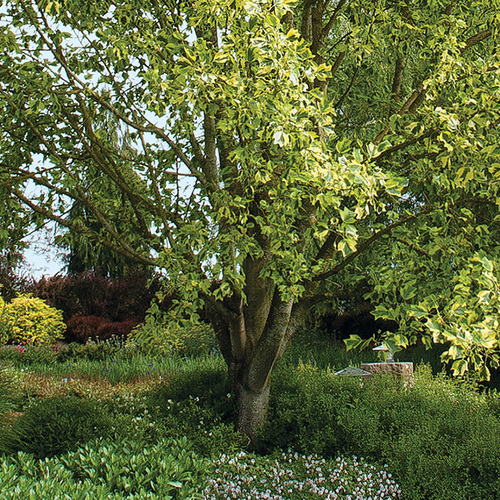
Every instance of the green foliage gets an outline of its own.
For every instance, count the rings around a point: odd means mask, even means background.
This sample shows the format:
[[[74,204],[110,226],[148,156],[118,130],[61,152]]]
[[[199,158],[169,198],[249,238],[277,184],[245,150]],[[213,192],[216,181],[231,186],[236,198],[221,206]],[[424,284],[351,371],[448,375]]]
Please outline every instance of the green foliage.
[[[199,490],[204,481],[205,461],[197,457],[191,449],[190,443],[185,439],[174,440],[162,438],[155,444],[146,445],[142,442],[128,439],[119,442],[100,440],[89,443],[77,450],[58,457],[42,460],[38,460],[31,455],[21,452],[17,456],[4,458],[1,465],[0,484],[3,498],[7,500],[21,498],[55,498],[90,499],[101,498],[114,499],[189,500],[202,499]]]
[[[18,296],[9,303],[5,305],[5,320],[7,325],[8,339],[17,342],[25,342],[35,345],[45,343],[50,344],[63,337],[66,326],[63,320],[62,312],[48,305],[42,300],[28,294]]]
[[[234,399],[229,393],[227,373],[221,369],[201,368],[197,370],[179,372],[168,378],[165,384],[154,390],[148,397],[151,412],[156,422],[161,425],[162,432],[169,436],[177,437],[185,435],[193,442],[196,447],[197,451],[207,456],[213,456],[224,452],[235,451],[248,442],[242,435],[235,431],[233,423],[236,409]]]
[[[217,345],[213,329],[210,325],[203,323],[181,326],[169,323],[166,319],[155,306],[153,306],[144,324],[139,325],[132,330],[128,337],[129,342],[133,344],[138,344],[143,350],[153,352],[159,350],[162,352],[171,351],[182,355],[195,356],[208,353],[215,350]]]
[[[7,449],[7,442],[14,439],[15,433],[12,428],[12,421],[14,417],[13,413],[12,413],[15,408],[14,403],[14,380],[13,373],[7,370],[4,366],[0,366],[0,454],[4,453]]]
[[[21,451],[32,454],[38,458],[49,457],[75,449],[79,445],[95,438],[105,436],[111,432],[113,421],[112,417],[106,407],[95,401],[74,396],[44,398],[28,407],[22,416],[16,418],[13,424],[16,437],[8,443],[6,447],[10,453]]]
[[[8,327],[6,313],[6,303],[0,295],[0,345],[6,344],[9,339]]]
[[[0,347],[0,360],[9,362],[13,364],[17,367],[25,367],[35,365],[39,365],[50,366],[54,364],[58,358],[58,354],[50,345],[38,345],[40,346],[24,343],[16,345],[13,344]]]
[[[321,498],[355,498],[359,499],[376,498],[401,498],[401,490],[387,470],[387,466],[377,467],[367,463],[364,459],[339,457],[335,460],[326,460],[316,455],[301,455],[289,451],[266,457],[240,452],[236,456],[224,454],[214,461],[208,485],[204,491],[205,498],[226,499],[237,491],[240,498],[256,499],[267,498],[285,498],[289,500],[311,500]]]
[[[422,338],[426,344],[449,342],[447,357],[457,375],[472,370],[484,378],[499,364],[500,284],[500,135],[499,22],[500,0],[436,0],[408,2],[355,0],[330,2],[260,0],[176,2],[116,0],[112,2],[0,0],[0,181],[7,207],[22,203],[36,227],[48,218],[67,228],[74,237],[68,244],[90,255],[104,247],[142,265],[160,268],[178,292],[171,317],[198,321],[202,310],[217,326],[217,337],[229,366],[242,366],[238,381],[260,381],[262,390],[295,329],[302,323],[312,303],[346,296],[351,284],[367,281],[377,317],[400,324],[400,331],[383,339],[393,347],[403,347]],[[172,330],[170,343],[184,347],[178,331]],[[147,326],[143,335],[155,338]]]
[[[62,362],[67,361],[85,360],[94,361],[105,361],[113,359],[124,359],[135,355],[137,350],[124,348],[123,340],[118,338],[114,338],[101,341],[94,341],[90,340],[84,344],[73,342],[68,344],[58,355],[58,360]]]
[[[0,486],[7,498],[23,498],[24,488],[32,488],[43,498],[52,497],[65,488],[77,498],[86,498],[80,489],[87,485],[89,493],[119,498],[134,494],[140,499],[158,493],[142,481],[157,464],[147,460],[156,460],[157,447],[163,447],[162,460],[171,460],[166,451],[172,439],[189,438],[187,448],[211,459],[209,489],[219,499],[230,486],[245,488],[265,479],[272,490],[280,488],[273,475],[291,470],[290,485],[298,499],[315,498],[311,481],[303,485],[303,492],[296,492],[305,477],[321,479],[314,471],[319,467],[325,480],[332,477],[331,488],[377,488],[389,478],[389,470],[408,499],[495,499],[500,485],[500,395],[494,391],[478,394],[474,384],[454,381],[443,375],[433,376],[429,367],[418,367],[412,387],[390,377],[379,377],[370,382],[332,376],[332,370],[318,368],[312,363],[315,353],[304,337],[298,357],[305,361],[295,365],[284,362],[275,374],[269,421],[261,434],[261,456],[236,454],[248,445],[248,439],[235,431],[232,423],[236,410],[236,399],[228,394],[228,378],[222,359],[173,359],[170,365],[143,357],[140,364],[164,376],[161,383],[152,385],[146,380],[141,393],[130,390],[132,386],[114,387],[107,383],[99,389],[97,379],[105,382],[109,372],[103,371],[103,362],[73,359],[68,368],[66,361],[47,366],[45,384],[64,389],[70,395],[31,401],[10,420],[11,426],[0,426],[0,447],[11,454],[3,457]],[[75,452],[70,466],[60,457],[38,462],[23,452],[13,455],[16,450],[29,450],[41,457],[62,453],[88,442],[81,457]],[[129,380],[139,373],[126,348],[121,358],[118,350],[114,352],[124,380]],[[40,365],[30,365],[30,374],[19,373],[18,383],[6,386],[6,395],[19,403],[19,390]],[[205,483],[199,474],[187,481],[200,495]],[[60,378],[72,373],[83,377],[79,383],[62,382]],[[373,474],[366,486],[356,482],[367,471]],[[48,475],[41,477],[55,462],[64,464]],[[195,466],[179,465],[180,472],[198,470]],[[108,490],[105,481],[116,485],[118,492]],[[366,459],[334,459],[354,455]],[[17,478],[16,489],[11,494],[13,476]],[[92,474],[96,484],[85,481]],[[305,466],[315,460],[314,470]],[[284,455],[278,450],[292,448]],[[142,453],[141,449],[148,458],[134,456]],[[28,460],[29,466],[17,467]],[[93,371],[99,365],[101,372]]]
[[[500,303],[498,294],[497,259],[481,251],[472,255],[456,257],[457,266],[451,266],[447,286],[437,289],[435,284],[425,281],[422,275],[412,280],[404,294],[409,294],[402,299],[401,291],[396,291],[396,284],[407,271],[421,265],[419,258],[393,269],[386,268],[376,277],[385,283],[384,287],[378,284],[370,295],[384,301],[376,307],[374,312],[375,316],[396,320],[405,328],[405,334],[389,335],[388,344],[395,350],[403,348],[409,343],[415,343],[420,336],[428,347],[431,342],[445,344],[447,348],[442,355],[442,359],[448,362],[455,375],[463,375],[469,370],[486,380],[490,379],[490,369],[499,367],[498,344],[497,334],[499,322],[498,313]],[[429,265],[428,272],[432,272],[433,265]]]
[[[295,369],[288,367],[277,372],[274,382],[276,389],[272,398],[269,420],[262,433],[261,444],[263,450],[290,447],[300,453],[317,453],[326,457],[334,457],[340,454],[354,454],[387,463],[408,497],[417,499],[494,498],[499,487],[500,459],[500,419],[492,413],[488,397],[476,394],[470,387],[451,382],[442,376],[433,379],[429,369],[418,369],[413,387],[406,387],[399,381],[390,377],[375,378],[370,381],[340,377],[304,365]]]
[[[134,259],[126,258],[118,252],[112,250],[104,244],[91,241],[88,237],[75,230],[68,230],[56,238],[56,244],[61,248],[67,251],[65,258],[67,265],[67,274],[72,275],[92,271],[99,275],[108,277],[119,278],[142,271],[147,270],[147,266],[137,264]],[[108,214],[107,221],[118,233],[130,233],[136,251],[145,251],[147,243],[142,239],[140,234],[134,234],[130,232],[130,222],[134,216],[134,211],[138,209],[132,205],[130,199],[123,197],[120,187],[108,181],[107,176],[97,170],[87,169],[85,182],[92,186],[92,194],[98,201],[100,210],[106,210]],[[80,202],[74,201],[68,215],[68,220],[75,224],[89,226],[96,234],[105,233],[105,227],[93,211]],[[106,129],[108,137],[114,136],[115,146],[133,154],[133,150],[127,142],[127,137],[119,137],[120,131],[115,129],[120,124],[113,120],[113,114],[99,117],[102,121],[101,126]],[[129,169],[126,174],[139,189],[147,188],[145,183]],[[125,171],[128,166],[124,164],[120,167]]]

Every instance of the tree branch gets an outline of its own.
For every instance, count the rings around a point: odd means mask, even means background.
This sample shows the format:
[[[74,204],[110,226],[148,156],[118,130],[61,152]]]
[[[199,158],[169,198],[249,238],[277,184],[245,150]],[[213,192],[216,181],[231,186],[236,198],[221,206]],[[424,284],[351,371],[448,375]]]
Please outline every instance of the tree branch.
[[[346,2],[348,0],[339,0],[332,14],[326,24],[323,28],[323,35],[324,37],[328,36],[329,33],[335,21],[340,10]]]
[[[412,94],[396,113],[397,114],[403,114],[409,111],[413,111],[416,109],[414,105],[417,103],[419,104],[422,102],[425,91],[424,85],[420,85]],[[467,39],[464,46],[460,50],[461,54],[470,48],[476,45],[492,35],[492,29],[487,29],[474,35]],[[373,142],[375,145],[379,144],[390,131],[390,127],[386,126],[376,137]]]
[[[166,142],[180,159],[198,180],[204,184],[205,179],[201,173],[197,170],[192,162],[186,155],[178,144],[174,141],[161,129],[153,124],[143,116],[140,118],[149,125],[143,125],[125,115],[80,79],[77,74],[73,72],[64,56],[61,46],[56,44],[53,39],[49,40],[45,35],[45,33],[38,28],[38,24],[31,18],[32,22],[38,34],[66,73],[68,77],[73,83],[75,91],[83,95],[87,94],[90,97],[97,103],[102,106],[123,122],[135,130],[142,132],[150,132]],[[47,28],[50,29],[44,16],[42,15]]]
[[[431,212],[435,207],[430,207],[417,213],[404,218],[387,226],[374,234],[369,238],[357,246],[356,250],[350,254],[330,270],[315,276],[314,281],[320,281],[325,279],[338,273],[365,251],[376,241],[380,239],[383,236],[391,233],[394,229]]]
[[[155,265],[155,261],[136,251],[122,240],[112,227],[106,228],[118,243],[118,245],[114,244],[107,238],[103,238],[97,233],[87,227],[83,228],[59,216],[55,215],[52,211],[33,203],[30,199],[25,196],[18,190],[12,190],[13,194],[22,202],[32,209],[36,213],[41,214],[44,218],[49,219],[77,233],[85,235],[92,240],[100,243],[108,247],[114,251],[143,264],[148,265]]]

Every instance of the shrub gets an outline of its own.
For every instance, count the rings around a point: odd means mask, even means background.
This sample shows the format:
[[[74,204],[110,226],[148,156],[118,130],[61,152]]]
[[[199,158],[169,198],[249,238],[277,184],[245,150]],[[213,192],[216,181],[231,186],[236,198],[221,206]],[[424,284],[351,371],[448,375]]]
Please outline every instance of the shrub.
[[[13,429],[13,421],[16,417],[16,413],[14,411],[14,378],[11,372],[4,367],[0,367],[0,455],[8,450],[8,443],[13,441],[16,437],[16,433]]]
[[[89,340],[96,340],[97,336],[97,332],[100,326],[108,320],[101,316],[85,316],[82,314],[74,314],[67,322],[68,330],[72,332],[72,337],[75,341],[85,343]]]
[[[158,279],[150,287],[148,283],[153,276],[145,272],[137,271],[121,278],[104,277],[94,272],[86,272],[62,276],[58,275],[48,278],[43,278],[33,284],[30,291],[36,296],[45,300],[53,306],[64,311],[64,316],[67,320],[77,313],[86,316],[102,316],[114,321],[133,316],[143,317],[159,287]]]
[[[299,453],[317,453],[328,458],[342,454],[364,456],[376,462],[387,462],[408,497],[414,499],[440,499],[495,498],[500,488],[500,421],[492,412],[487,397],[474,393],[469,385],[464,385],[441,376],[433,378],[429,368],[416,370],[414,387],[406,387],[393,377],[378,377],[368,381],[339,377],[306,366],[301,368],[284,367],[277,372],[274,382],[268,421],[262,433],[260,450],[266,452],[290,446]]]
[[[120,338],[125,339],[132,330],[138,325],[138,321],[133,319],[128,319],[121,321],[107,321],[103,323],[99,326],[97,330],[96,339],[103,340],[114,338]]]
[[[63,337],[66,326],[63,321],[62,312],[48,305],[43,300],[28,295],[21,295],[12,300],[5,308],[5,313],[7,328],[9,339],[18,342],[28,342],[33,344],[48,343],[52,343]]]
[[[69,325],[65,336],[68,341],[84,342],[89,338],[95,339],[97,335],[102,339],[115,335],[125,336],[132,328],[145,319],[146,313],[153,298],[161,286],[161,278],[149,272],[138,270],[120,278],[105,277],[93,272],[87,272],[63,276],[59,275],[48,278],[44,278],[32,284],[30,290],[34,295],[43,299],[49,304],[63,311],[64,319]],[[161,304],[162,309],[168,308],[173,296],[167,294]],[[90,322],[94,326],[89,327],[90,331],[86,331],[85,324]]]
[[[25,410],[23,415],[15,420],[12,427],[18,436],[9,442],[6,447],[10,453],[20,451],[33,454],[37,458],[49,457],[72,450],[78,446],[95,438],[111,434],[113,421],[110,411],[102,403],[73,396],[57,397],[42,399]]]
[[[6,458],[1,465],[0,484],[2,499],[11,500],[22,498],[54,498],[93,499],[97,498],[118,499],[138,498],[156,500],[166,499],[181,500],[193,500],[202,498],[198,492],[205,484],[204,471],[206,467],[205,461],[197,457],[186,439],[160,439],[157,444],[149,445],[141,441],[126,439],[118,443],[114,441],[94,441],[62,456],[38,461],[32,455],[21,453],[14,457]]]
[[[178,402],[185,402],[189,400],[201,401],[201,405],[209,409],[220,420],[226,422],[232,421],[235,413],[235,407],[234,402],[229,393],[229,385],[227,372],[224,368],[214,369],[208,367],[189,371],[182,371],[173,375],[162,385],[156,389],[150,394],[151,404],[163,411],[167,408],[171,409],[171,400]]]
[[[224,452],[235,451],[247,444],[247,438],[238,433],[234,428],[233,422],[235,413],[235,405],[233,399],[228,392],[227,373],[222,370],[203,369],[192,371],[182,371],[169,378],[163,385],[152,391],[148,397],[148,404],[154,419],[164,435],[175,437],[186,436],[192,441],[198,452],[208,456],[212,456]]]
[[[122,358],[124,351],[119,343],[108,338],[105,342],[90,340],[84,344],[74,342],[67,344],[66,349],[59,353],[58,360],[62,362],[73,360],[104,361],[108,360],[110,358]]]
[[[114,321],[102,316],[85,316],[81,314],[75,314],[68,320],[67,325],[73,339],[78,342],[86,343],[90,340],[95,341],[101,341],[116,337],[126,338],[133,328],[137,326],[138,321],[130,318],[122,321]]]
[[[127,338],[132,342],[138,344],[145,350],[150,350],[173,351],[181,355],[195,356],[208,353],[218,348],[214,332],[211,326],[205,323],[198,324],[188,327],[183,327],[159,323],[153,316],[149,316],[144,323],[135,327],[131,332]]]

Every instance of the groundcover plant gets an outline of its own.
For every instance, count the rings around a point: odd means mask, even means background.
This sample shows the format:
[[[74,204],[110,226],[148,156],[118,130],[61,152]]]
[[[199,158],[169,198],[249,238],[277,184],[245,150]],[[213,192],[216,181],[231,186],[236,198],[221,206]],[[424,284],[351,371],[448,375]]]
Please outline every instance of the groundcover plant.
[[[387,470],[387,466],[378,468],[365,462],[362,458],[352,457],[351,459],[339,458],[327,461],[315,455],[305,456],[289,451],[273,458],[240,453],[234,456],[221,455],[215,462],[216,468],[209,480],[209,484],[203,492],[205,500],[228,499],[226,498],[276,500],[286,499],[293,500],[328,499],[363,500],[385,498],[402,498],[401,489]]]

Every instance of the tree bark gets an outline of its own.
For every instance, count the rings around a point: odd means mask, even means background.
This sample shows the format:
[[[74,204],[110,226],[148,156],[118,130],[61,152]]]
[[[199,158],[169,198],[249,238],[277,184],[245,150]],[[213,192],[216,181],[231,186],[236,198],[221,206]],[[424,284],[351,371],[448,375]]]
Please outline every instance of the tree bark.
[[[249,437],[251,444],[255,446],[258,440],[258,432],[262,427],[265,421],[269,403],[270,383],[266,383],[262,388],[255,390],[248,387],[243,384],[239,385],[238,390],[238,405],[237,428],[239,431]]]

